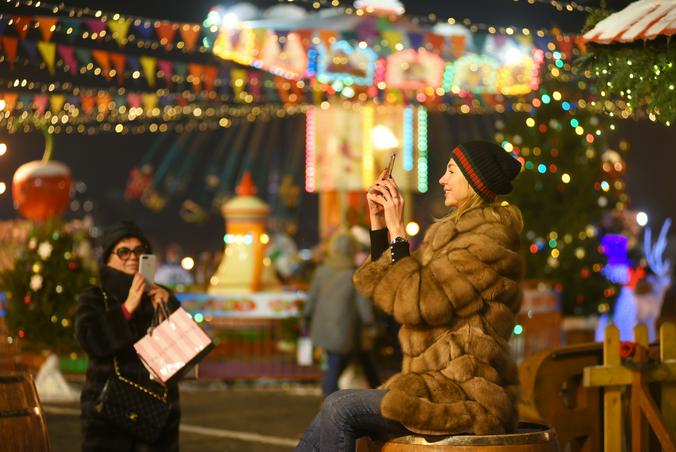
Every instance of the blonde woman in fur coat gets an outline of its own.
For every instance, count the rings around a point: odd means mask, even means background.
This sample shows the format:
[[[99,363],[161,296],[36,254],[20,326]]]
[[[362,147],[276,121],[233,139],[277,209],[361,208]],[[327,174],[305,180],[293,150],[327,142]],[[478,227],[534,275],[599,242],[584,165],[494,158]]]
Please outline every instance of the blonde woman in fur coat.
[[[523,226],[520,211],[516,207],[495,202],[496,195],[510,193],[512,181],[521,171],[520,163],[496,144],[480,141],[463,143],[452,150],[448,164],[439,182],[444,192],[444,203],[452,212],[430,227],[420,248],[410,254],[403,224],[403,199],[395,181],[382,173],[367,195],[371,225],[371,257],[355,274],[354,281],[358,290],[401,324],[399,339],[403,352],[402,369],[378,389],[342,390],[330,395],[296,447],[296,451],[354,451],[357,438],[364,436],[380,439],[414,433],[434,435],[465,434],[499,434],[513,431],[517,424],[518,377],[516,364],[508,346],[522,294],[518,284],[524,267],[519,247],[519,237]]]

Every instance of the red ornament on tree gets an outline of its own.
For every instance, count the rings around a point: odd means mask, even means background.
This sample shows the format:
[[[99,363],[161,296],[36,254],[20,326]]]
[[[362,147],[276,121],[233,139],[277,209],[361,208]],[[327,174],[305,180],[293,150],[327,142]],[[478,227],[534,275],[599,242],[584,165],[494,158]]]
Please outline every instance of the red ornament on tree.
[[[61,215],[69,205],[72,180],[69,168],[63,163],[50,160],[52,148],[52,137],[45,132],[46,144],[43,159],[29,162],[20,166],[14,174],[12,185],[12,195],[15,207],[25,218],[35,221],[42,220]]]
[[[69,205],[72,179],[69,168],[63,163],[52,161],[31,161],[19,167],[13,176],[12,193],[15,208],[27,219],[35,221],[61,215]]]

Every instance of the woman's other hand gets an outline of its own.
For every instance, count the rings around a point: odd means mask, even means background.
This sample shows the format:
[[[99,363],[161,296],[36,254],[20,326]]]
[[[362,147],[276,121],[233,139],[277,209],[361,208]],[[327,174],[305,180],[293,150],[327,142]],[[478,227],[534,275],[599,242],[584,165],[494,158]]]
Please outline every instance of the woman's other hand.
[[[131,314],[137,309],[140,304],[143,293],[145,289],[145,281],[143,277],[140,273],[135,273],[131,286],[129,290],[127,298],[124,303],[126,310]]]
[[[404,201],[403,197],[394,179],[390,178],[381,178],[370,188],[377,193],[373,199],[382,206],[385,225],[390,233],[391,237],[405,237],[405,231],[403,223]]]
[[[387,170],[383,170],[374,184],[367,190],[367,200],[369,211],[370,221],[372,230],[382,229],[386,227],[384,211],[382,200],[378,200],[379,192],[375,189],[378,183],[386,178],[387,174]]]
[[[169,298],[169,292],[165,289],[155,284],[153,284],[149,292],[150,297],[154,308],[156,308],[160,303],[164,303],[168,302]]]

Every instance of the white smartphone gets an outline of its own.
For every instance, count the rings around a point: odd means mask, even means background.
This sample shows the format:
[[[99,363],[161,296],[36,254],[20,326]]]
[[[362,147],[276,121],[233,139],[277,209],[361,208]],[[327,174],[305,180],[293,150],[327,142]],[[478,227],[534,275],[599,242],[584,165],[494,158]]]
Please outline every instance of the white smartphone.
[[[156,256],[153,254],[144,254],[140,256],[139,267],[139,272],[144,278],[147,292],[151,287],[154,282],[155,275],[156,271]]]

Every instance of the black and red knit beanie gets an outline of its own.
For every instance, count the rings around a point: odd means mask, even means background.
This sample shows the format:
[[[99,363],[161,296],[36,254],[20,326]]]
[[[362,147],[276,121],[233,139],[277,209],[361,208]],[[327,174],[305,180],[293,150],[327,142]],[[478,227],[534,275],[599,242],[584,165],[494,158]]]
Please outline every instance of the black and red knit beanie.
[[[484,141],[471,141],[459,145],[452,151],[451,157],[460,169],[474,191],[487,201],[493,201],[498,194],[506,194],[512,191],[511,181],[520,173],[521,163],[509,153],[495,143]]]
[[[151,246],[149,241],[141,229],[134,223],[130,221],[122,221],[109,226],[104,229],[99,240],[101,249],[101,263],[106,264],[114,248],[122,239],[134,237],[140,240],[147,253],[152,253]]]

